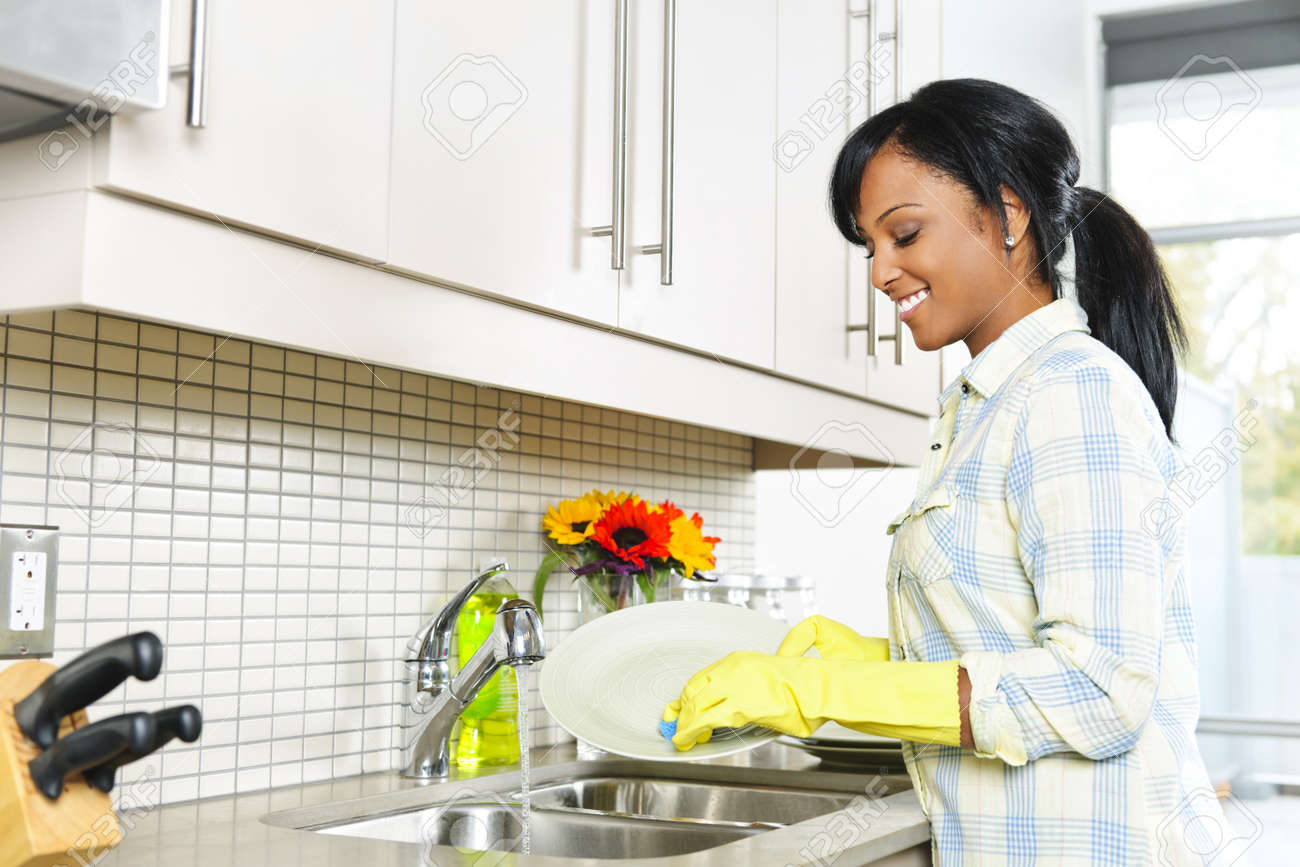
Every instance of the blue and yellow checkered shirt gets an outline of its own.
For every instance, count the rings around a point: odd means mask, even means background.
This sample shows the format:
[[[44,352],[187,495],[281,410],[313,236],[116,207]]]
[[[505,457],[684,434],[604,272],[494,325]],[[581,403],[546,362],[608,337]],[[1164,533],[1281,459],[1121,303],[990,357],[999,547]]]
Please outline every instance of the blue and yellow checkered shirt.
[[[1199,713],[1196,643],[1184,571],[1185,521],[1162,525],[1159,505],[1181,464],[1143,382],[1119,356],[1091,335],[1084,311],[1068,296],[1045,305],[1012,325],[978,354],[940,395],[941,414],[926,450],[915,500],[886,529],[893,536],[888,573],[891,658],[923,661],[960,660],[972,683],[970,717],[975,749],[903,741],[908,770],[932,827],[935,864],[1201,864],[1214,842],[1195,838],[1202,819],[1228,830],[1193,735]]]

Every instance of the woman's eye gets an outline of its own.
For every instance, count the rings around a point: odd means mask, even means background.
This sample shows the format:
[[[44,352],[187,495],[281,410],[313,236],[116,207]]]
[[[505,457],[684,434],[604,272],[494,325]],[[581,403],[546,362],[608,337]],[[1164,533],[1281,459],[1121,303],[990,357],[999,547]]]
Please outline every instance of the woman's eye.
[[[894,241],[895,247],[904,247],[908,246],[915,241],[919,234],[920,230],[918,229],[905,236],[899,238]],[[869,250],[864,258],[870,260],[874,258],[874,250]]]

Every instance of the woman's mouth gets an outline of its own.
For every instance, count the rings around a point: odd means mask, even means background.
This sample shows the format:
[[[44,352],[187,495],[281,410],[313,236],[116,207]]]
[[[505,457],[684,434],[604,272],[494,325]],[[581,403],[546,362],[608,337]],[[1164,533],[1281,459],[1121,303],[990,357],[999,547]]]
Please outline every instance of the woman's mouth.
[[[917,309],[930,295],[930,290],[926,288],[904,298],[897,302],[901,310],[901,320],[905,322],[909,320],[915,313]]]

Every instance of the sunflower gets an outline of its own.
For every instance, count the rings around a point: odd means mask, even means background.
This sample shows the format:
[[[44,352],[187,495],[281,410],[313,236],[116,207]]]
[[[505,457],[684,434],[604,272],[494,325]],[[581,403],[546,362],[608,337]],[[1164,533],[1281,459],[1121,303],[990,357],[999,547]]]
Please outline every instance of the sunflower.
[[[626,501],[609,505],[596,523],[592,537],[597,543],[616,556],[644,568],[643,557],[667,557],[670,534],[669,522],[663,514],[651,510],[650,506],[638,498],[634,500],[630,498]]]
[[[594,489],[585,496],[597,502],[602,509],[610,505],[621,504],[629,500],[638,501],[641,499],[637,495],[621,491],[616,493],[612,490],[603,493],[598,489]]]
[[[698,513],[694,513],[690,519],[681,514],[670,522],[671,538],[668,546],[670,556],[680,561],[684,565],[685,577],[690,578],[697,569],[702,571],[714,568],[716,560],[713,554],[713,546],[721,541],[720,537],[703,536],[701,532],[703,520]]]
[[[605,507],[590,494],[576,499],[562,501],[554,506],[549,507],[542,523],[543,527],[557,543],[567,545],[576,545],[583,542],[592,535],[595,523]]]

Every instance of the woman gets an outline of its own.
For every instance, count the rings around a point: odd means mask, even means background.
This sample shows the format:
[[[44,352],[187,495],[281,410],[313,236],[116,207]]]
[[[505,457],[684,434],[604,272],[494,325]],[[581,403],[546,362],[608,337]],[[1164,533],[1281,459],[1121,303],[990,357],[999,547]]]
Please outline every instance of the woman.
[[[1163,521],[1166,488],[1180,465],[1170,442],[1177,387],[1176,355],[1187,342],[1166,277],[1147,234],[1120,206],[1094,190],[1076,186],[1080,160],[1065,128],[1046,108],[1025,94],[990,81],[935,81],[856,128],[839,153],[829,186],[832,216],[841,233],[872,256],[872,284],[905,307],[904,322],[923,351],[964,340],[973,359],[940,395],[941,414],[924,457],[916,500],[886,530],[894,535],[887,578],[891,637],[871,640],[830,619],[813,617],[793,628],[776,654],[736,652],[697,673],[665,711],[679,750],[704,742],[715,727],[756,723],[806,737],[828,720],[901,740],[909,774],[931,824],[934,863],[1200,864],[1215,849],[1214,828],[1228,830],[1193,737],[1199,709],[1192,617],[1183,570],[1184,524]],[[1068,246],[1075,252],[1072,276],[1060,267]]]

